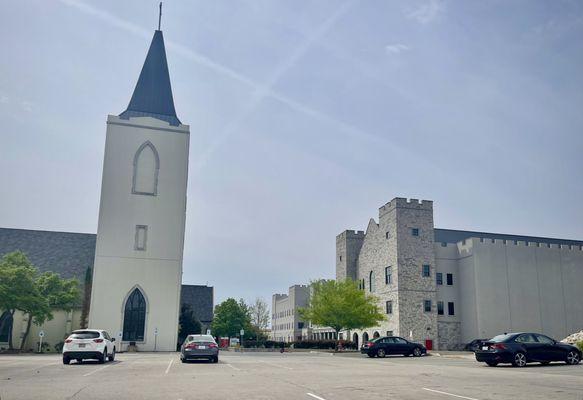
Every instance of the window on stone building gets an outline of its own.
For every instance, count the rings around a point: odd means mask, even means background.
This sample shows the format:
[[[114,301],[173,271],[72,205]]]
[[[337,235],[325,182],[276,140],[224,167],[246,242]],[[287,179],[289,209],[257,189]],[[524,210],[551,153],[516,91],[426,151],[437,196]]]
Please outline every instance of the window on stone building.
[[[393,336],[394,334],[392,330],[388,330],[386,334],[388,336]]]
[[[454,304],[454,302],[448,302],[448,315],[455,315]]]
[[[442,273],[438,272],[437,274],[436,272],[436,284],[439,285],[443,285],[443,278]]]
[[[8,342],[10,336],[12,332],[13,320],[12,314],[8,311],[4,311],[0,317],[0,342]]]
[[[148,226],[144,225],[136,225],[135,230],[135,239],[134,250],[139,251],[144,251],[146,250]]]
[[[438,301],[437,303],[437,307],[438,315],[444,315],[444,302],[442,301]]]
[[[386,284],[392,284],[392,268],[393,267],[389,266],[385,268],[385,280]]]
[[[452,273],[448,273],[446,277],[447,279],[447,285],[452,286],[453,284],[453,275]]]
[[[386,239],[389,239],[389,232],[386,232],[385,235]]]
[[[369,276],[369,290],[371,293],[375,291],[375,276],[374,271],[370,271]]]
[[[342,257],[340,254],[339,259],[339,261],[342,261]]]
[[[387,301],[386,302],[386,314],[392,314],[393,312],[393,304],[391,300]]]
[[[431,269],[430,265],[423,265],[422,268],[422,276],[425,277],[430,277],[431,275]]]
[[[432,304],[431,300],[424,300],[424,311],[427,312],[431,312],[432,310]]]
[[[304,322],[298,322],[298,329],[303,329],[304,327]]]
[[[412,236],[419,236],[419,229],[417,228],[412,228],[411,231]]]

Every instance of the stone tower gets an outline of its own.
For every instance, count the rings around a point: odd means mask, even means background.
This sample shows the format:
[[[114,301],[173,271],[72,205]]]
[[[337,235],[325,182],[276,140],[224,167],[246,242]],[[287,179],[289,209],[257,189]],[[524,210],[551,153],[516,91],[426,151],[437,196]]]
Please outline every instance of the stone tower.
[[[158,29],[154,34],[148,53],[127,110],[117,116],[108,115],[99,217],[89,321],[89,328],[106,329],[116,340],[118,350],[125,349],[130,342],[135,343],[139,350],[175,351],[176,347],[182,272],[189,145],[189,126],[180,123],[175,111],[162,32]]]

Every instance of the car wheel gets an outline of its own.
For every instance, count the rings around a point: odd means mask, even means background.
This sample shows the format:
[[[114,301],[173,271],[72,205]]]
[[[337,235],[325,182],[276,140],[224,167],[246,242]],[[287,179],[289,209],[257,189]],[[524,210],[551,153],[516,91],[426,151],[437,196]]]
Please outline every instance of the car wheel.
[[[214,363],[218,363],[218,356],[214,356],[216,357],[213,357],[212,362]]]
[[[101,364],[106,362],[107,358],[107,349],[104,349],[104,350],[103,354],[99,357],[98,362]]]
[[[70,358],[65,356],[63,356],[63,364],[68,365],[69,365],[70,361]]]
[[[499,364],[496,362],[489,361],[485,363],[487,364],[487,365],[491,367],[495,367]]]
[[[578,352],[574,351],[569,351],[566,358],[566,363],[570,365],[575,365],[579,364],[580,360],[580,356]]]
[[[110,354],[108,358],[109,360],[109,361],[113,362],[115,358],[115,348],[114,348],[112,353]]]
[[[186,363],[188,361],[184,358],[182,358],[180,359],[182,363]]]
[[[375,356],[375,355],[371,353],[367,353],[367,356],[370,358],[374,358]]]
[[[527,362],[526,356],[525,354],[521,352],[517,352],[514,356],[514,358],[512,364],[513,366],[518,367],[522,367],[526,366]]]
[[[385,350],[383,349],[379,349],[377,352],[377,357],[381,358],[385,358],[386,354]]]
[[[422,353],[421,349],[418,347],[416,347],[413,351],[413,355],[416,357],[420,357]]]

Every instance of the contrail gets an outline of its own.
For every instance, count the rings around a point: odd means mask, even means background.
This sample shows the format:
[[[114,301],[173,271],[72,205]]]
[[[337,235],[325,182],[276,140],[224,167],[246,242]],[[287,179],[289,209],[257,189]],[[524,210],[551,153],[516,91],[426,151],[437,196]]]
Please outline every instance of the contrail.
[[[207,57],[183,45],[170,40],[166,42],[169,49],[185,59],[191,60],[232,79],[253,88],[252,99],[246,104],[242,111],[232,118],[228,124],[222,131],[216,141],[209,146],[195,166],[195,171],[201,169],[206,163],[212,154],[235,130],[239,123],[251,114],[251,113],[264,98],[270,97],[286,105],[295,110],[332,125],[345,134],[357,137],[361,140],[366,139],[387,146],[391,146],[393,151],[410,154],[411,152],[389,141],[385,138],[371,133],[301,103],[273,90],[273,87],[285,73],[290,70],[306,52],[312,44],[322,37],[351,6],[356,0],[345,2],[328,18],[273,72],[265,84],[261,84],[230,68],[215,62]],[[59,0],[64,4],[103,21],[115,27],[147,39],[151,36],[151,32],[133,23],[78,0]],[[428,160],[421,161],[427,164]]]

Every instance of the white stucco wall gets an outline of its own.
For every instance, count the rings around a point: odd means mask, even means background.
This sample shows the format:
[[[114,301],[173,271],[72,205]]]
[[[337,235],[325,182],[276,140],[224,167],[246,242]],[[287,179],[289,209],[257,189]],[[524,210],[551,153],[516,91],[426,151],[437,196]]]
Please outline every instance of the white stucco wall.
[[[176,347],[184,239],[189,140],[189,128],[186,124],[174,127],[165,122],[148,117],[131,118],[127,120],[114,116],[108,116],[99,220],[89,322],[89,327],[108,330],[115,337],[122,330],[124,302],[133,287],[138,287],[144,292],[147,303],[146,327],[144,341],[136,343],[139,350],[173,351]],[[135,153],[145,141],[151,142],[157,150],[160,162],[156,195],[132,194],[133,166]],[[146,251],[135,250],[135,225],[148,225]],[[155,345],[154,331],[156,327],[159,333]]]

